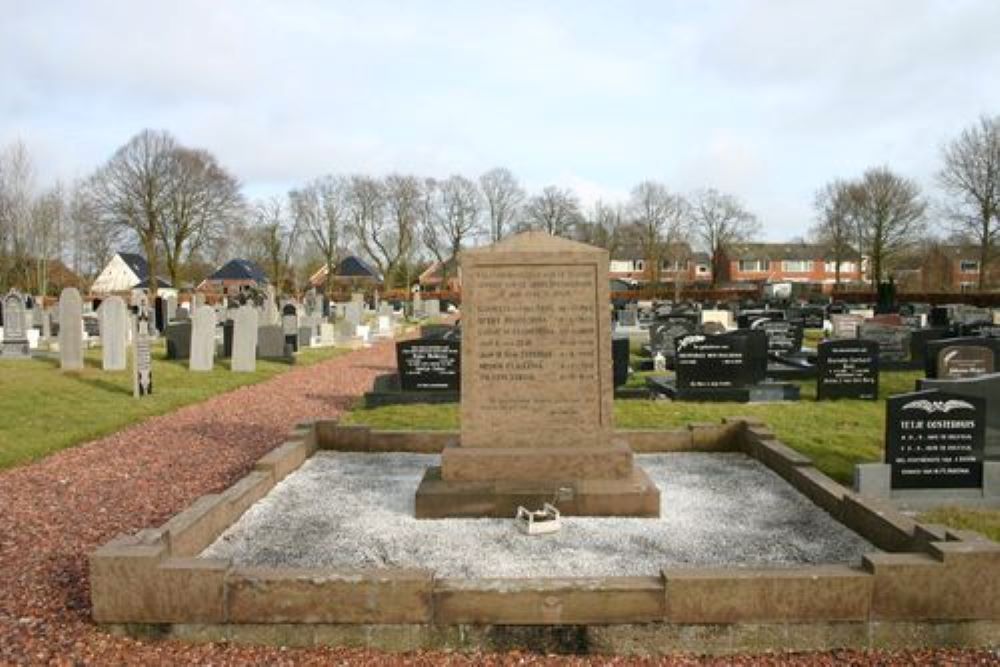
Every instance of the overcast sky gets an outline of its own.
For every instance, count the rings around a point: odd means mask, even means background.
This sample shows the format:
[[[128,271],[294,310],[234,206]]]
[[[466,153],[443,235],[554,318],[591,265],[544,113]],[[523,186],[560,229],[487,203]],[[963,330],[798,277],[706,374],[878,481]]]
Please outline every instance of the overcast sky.
[[[169,130],[184,144],[208,149],[242,180],[249,196],[276,194],[324,173],[402,171],[431,176],[476,175],[494,166],[508,166],[530,191],[552,184],[574,188],[584,201],[621,198],[641,179],[656,179],[682,194],[707,185],[735,193],[761,218],[768,239],[781,240],[803,234],[812,222],[812,193],[829,178],[855,176],[869,166],[884,164],[919,181],[932,194],[941,145],[981,114],[1000,114],[1000,0],[763,2],[444,2],[185,2],[73,2],[0,0],[0,146],[21,138],[37,160],[40,181],[83,176],[143,127]]]

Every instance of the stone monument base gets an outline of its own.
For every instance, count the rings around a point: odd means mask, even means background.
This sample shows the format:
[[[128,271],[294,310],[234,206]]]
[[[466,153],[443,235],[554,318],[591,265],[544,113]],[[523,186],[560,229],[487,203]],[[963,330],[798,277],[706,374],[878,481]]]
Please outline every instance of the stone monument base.
[[[714,402],[769,402],[796,401],[800,399],[800,387],[796,384],[787,382],[765,381],[759,384],[740,387],[682,388],[677,386],[674,378],[652,376],[647,379],[647,387],[654,396],[661,395],[675,401]]]
[[[644,471],[637,467],[625,478],[553,481],[450,481],[443,479],[441,467],[430,467],[426,472],[417,490],[415,498],[415,516],[419,519],[452,518],[513,518],[519,505],[535,510],[547,502],[555,504],[563,515],[576,516],[620,516],[656,518],[660,516],[660,492]]]

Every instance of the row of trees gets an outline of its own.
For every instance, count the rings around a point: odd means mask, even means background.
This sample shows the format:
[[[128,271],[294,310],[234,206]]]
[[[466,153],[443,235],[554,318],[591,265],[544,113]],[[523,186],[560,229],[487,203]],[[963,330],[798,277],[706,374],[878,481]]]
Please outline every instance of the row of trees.
[[[840,267],[843,262],[869,257],[870,277],[873,283],[887,278],[894,261],[926,237],[928,210],[935,209],[935,218],[945,223],[950,243],[977,247],[979,262],[979,290],[986,287],[1000,238],[1000,116],[981,118],[942,149],[942,165],[936,176],[945,197],[932,207],[915,181],[894,173],[887,167],[871,168],[858,178],[832,180],[817,192],[814,204],[818,222],[811,232],[815,239],[829,245],[836,268],[836,282],[840,284]]]
[[[599,201],[585,209],[573,191],[552,185],[530,195],[507,168],[494,168],[474,180],[458,174],[441,180],[411,175],[324,175],[293,189],[286,196],[248,202],[238,180],[205,150],[183,146],[167,132],[146,130],[133,137],[87,178],[38,190],[32,160],[20,143],[0,151],[0,288],[15,285],[45,293],[50,261],[58,258],[83,277],[92,277],[120,246],[131,247],[146,256],[154,273],[164,272],[175,285],[204,276],[211,268],[234,256],[257,260],[276,284],[295,290],[315,268],[326,265],[328,282],[344,253],[358,253],[375,265],[390,286],[407,285],[428,261],[442,262],[447,279],[448,260],[464,247],[530,229],[581,240],[617,252],[626,246],[645,261],[653,281],[659,281],[662,264],[684,265],[691,247],[705,250],[712,258],[714,279],[725,275],[722,264],[727,246],[752,239],[761,230],[757,218],[735,196],[709,188],[685,196],[654,180],[638,183],[624,202]],[[924,233],[929,204],[914,181],[877,166],[854,178],[828,182],[816,195],[817,222],[810,235],[829,246],[839,274],[840,263],[868,257],[873,282],[886,277],[894,261]],[[954,240],[978,245],[981,255],[981,281],[994,257],[1000,228],[1000,118],[983,118],[944,148],[938,180],[946,196],[937,214],[948,222]]]

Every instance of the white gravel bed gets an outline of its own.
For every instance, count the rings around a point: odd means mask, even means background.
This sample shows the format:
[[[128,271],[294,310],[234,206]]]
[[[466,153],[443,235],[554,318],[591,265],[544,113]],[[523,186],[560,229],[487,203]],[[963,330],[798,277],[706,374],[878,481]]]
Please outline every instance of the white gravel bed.
[[[859,563],[862,555],[876,548],[825,513],[766,467],[742,454],[685,453],[637,456],[637,460],[661,489],[661,519],[566,517],[561,532],[536,538],[521,534],[510,520],[484,519],[416,520],[413,516],[413,496],[426,467],[439,463],[437,455],[333,453],[321,451],[254,505],[201,555],[232,559],[237,565],[312,567],[422,567],[448,577],[502,577],[656,575],[665,566],[703,566],[774,567],[827,563]]]

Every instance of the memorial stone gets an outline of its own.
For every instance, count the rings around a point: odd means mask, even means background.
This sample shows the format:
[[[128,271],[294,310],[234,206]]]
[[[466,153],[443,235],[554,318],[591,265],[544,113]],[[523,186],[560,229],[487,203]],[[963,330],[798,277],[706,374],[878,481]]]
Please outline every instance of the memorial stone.
[[[424,312],[428,318],[436,318],[440,316],[440,301],[436,299],[428,299],[424,304]]]
[[[986,375],[994,372],[994,352],[986,346],[966,345],[945,347],[938,353],[937,372],[937,377],[944,379],[953,379]]]
[[[100,319],[101,329],[100,333],[102,349],[102,368],[106,371],[121,371],[127,369],[127,332],[130,325],[128,312],[124,302],[119,296],[111,296],[103,301],[100,307]]]
[[[209,306],[202,305],[196,308],[192,318],[191,343],[189,365],[189,370],[201,372],[213,370],[216,342],[215,338],[216,320],[214,310]]]
[[[184,360],[189,359],[191,351],[192,323],[191,319],[184,319],[168,324],[165,334],[166,344],[166,353],[167,359],[176,360]]]
[[[832,337],[840,339],[849,339],[858,337],[858,329],[864,320],[861,316],[850,314],[832,314],[830,318],[832,329]]]
[[[802,326],[793,322],[777,320],[758,320],[755,324],[757,328],[763,330],[767,339],[767,350],[769,355],[781,356],[781,357],[798,354],[802,348],[804,333]]]
[[[613,438],[611,332],[607,251],[540,232],[526,232],[486,247],[464,251],[460,257],[463,293],[460,441],[444,450],[440,469],[429,468],[416,494],[417,518],[448,516],[513,516],[519,505],[553,502],[564,514],[639,516],[659,516],[659,490],[636,465],[627,443]]]
[[[233,338],[231,362],[231,371],[236,372],[254,372],[256,368],[257,344],[259,317],[257,309],[251,305],[247,304],[237,309],[233,322]]]
[[[84,368],[83,357],[83,337],[82,302],[78,289],[71,287],[62,289],[59,302],[59,345],[60,363],[62,370],[80,370]]]
[[[910,330],[905,327],[901,326],[871,322],[863,322],[858,329],[858,338],[876,341],[879,345],[879,363],[890,362],[904,362],[909,358],[910,336]]]
[[[460,387],[461,369],[461,358],[460,341],[436,339],[416,339],[396,343],[396,355],[400,386],[403,391],[458,391]]]
[[[879,347],[875,341],[842,339],[821,342],[817,347],[817,400],[843,399],[877,400],[879,379],[878,359]]]
[[[2,353],[0,357],[7,359],[27,359],[31,357],[29,340],[27,334],[27,314],[23,298],[19,293],[12,290],[3,298],[3,309],[4,317],[3,322]]]
[[[985,400],[979,397],[959,395],[937,390],[928,390],[893,396],[887,400],[887,412],[885,460],[891,469],[891,489],[922,489],[977,488],[982,486],[986,415]]]
[[[987,349],[992,353],[992,357],[990,367],[994,369],[1000,368],[1000,339],[977,337],[957,337],[955,338],[941,338],[927,342],[924,363],[924,370],[927,378],[936,378],[941,368],[940,363],[943,351],[949,348],[968,347]],[[989,363],[984,361],[982,365]],[[953,355],[956,350],[952,350]]]

